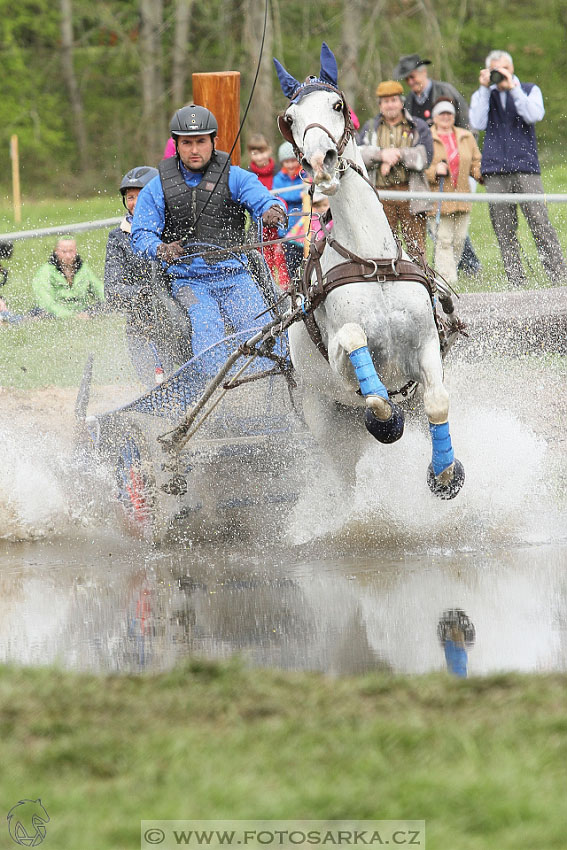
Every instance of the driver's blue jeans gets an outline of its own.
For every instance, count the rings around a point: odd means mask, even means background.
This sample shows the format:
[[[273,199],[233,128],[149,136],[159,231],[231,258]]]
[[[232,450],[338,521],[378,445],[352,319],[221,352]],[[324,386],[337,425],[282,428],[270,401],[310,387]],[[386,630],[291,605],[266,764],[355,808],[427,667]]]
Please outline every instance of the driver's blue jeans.
[[[193,354],[197,355],[214,344],[224,339],[228,332],[234,332],[260,327],[269,320],[269,315],[254,318],[266,309],[266,304],[262,295],[256,284],[242,266],[229,268],[224,263],[208,266],[205,274],[184,278],[172,278],[172,294],[186,307],[191,321]],[[203,357],[202,365],[204,370],[211,375],[215,374],[225,361],[229,353],[224,345],[218,345]]]

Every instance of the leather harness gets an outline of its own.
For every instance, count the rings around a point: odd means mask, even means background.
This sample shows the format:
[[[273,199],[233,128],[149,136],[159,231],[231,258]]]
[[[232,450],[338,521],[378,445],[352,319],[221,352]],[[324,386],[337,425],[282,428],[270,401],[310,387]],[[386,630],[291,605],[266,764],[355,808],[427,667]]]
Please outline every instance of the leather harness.
[[[380,283],[399,280],[414,281],[424,285],[429,295],[443,353],[450,343],[451,332],[447,323],[436,314],[434,296],[438,290],[435,271],[428,265],[424,254],[420,253],[417,261],[403,259],[401,242],[397,234],[393,234],[396,244],[396,256],[392,258],[361,258],[336,241],[327,226],[330,216],[321,218],[323,237],[310,245],[308,257],[300,278],[292,280],[290,294],[293,304],[302,304],[302,318],[311,339],[322,355],[328,360],[328,353],[314,315],[314,311],[334,289],[344,285],[365,281]],[[336,140],[325,126],[317,123],[309,124],[303,132],[303,140],[309,129],[319,128],[327,134],[335,146],[339,157],[343,154],[347,144],[354,134],[354,127],[344,93],[333,86],[308,77],[290,98],[291,103],[316,90],[328,90],[337,94],[342,100],[342,112],[345,124],[341,138]],[[297,157],[301,161],[303,154],[294,138],[290,123],[284,113],[278,117],[278,126],[284,138],[292,143]],[[321,257],[327,244],[346,260],[331,268],[324,275],[321,265]],[[450,293],[440,290],[439,297],[444,312],[450,315],[455,311]],[[348,159],[342,161],[358,173],[379,197],[379,193],[356,163]],[[404,391],[416,382],[410,382],[397,393],[405,395]]]

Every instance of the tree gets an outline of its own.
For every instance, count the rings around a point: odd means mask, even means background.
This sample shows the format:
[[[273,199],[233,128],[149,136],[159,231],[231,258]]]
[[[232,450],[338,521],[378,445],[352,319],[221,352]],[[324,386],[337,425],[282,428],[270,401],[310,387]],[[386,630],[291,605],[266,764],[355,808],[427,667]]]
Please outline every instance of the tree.
[[[244,44],[247,60],[246,65],[249,70],[245,80],[247,91],[251,90],[260,55],[265,20],[266,24],[264,43],[259,72],[247,120],[248,133],[263,133],[271,145],[274,140],[274,118],[273,71],[272,59],[273,53],[273,31],[271,9],[268,1],[267,19],[265,16],[265,4],[256,0],[245,0],[244,9]]]
[[[61,52],[63,73],[70,100],[73,119],[72,125],[78,149],[79,159],[82,171],[86,172],[89,162],[87,142],[87,135],[82,100],[75,74],[73,58],[73,33],[72,10],[72,0],[60,0]]]
[[[163,148],[165,136],[165,95],[163,79],[163,56],[161,39],[163,26],[163,0],[140,0],[140,68],[142,87],[142,119],[145,135],[145,157],[147,162],[153,162],[159,159]]]
[[[186,101],[187,97],[186,93],[187,71],[189,54],[188,47],[189,27],[194,0],[176,0],[172,63],[172,73],[171,96],[174,110],[182,106]]]
[[[342,61],[340,65],[340,84],[351,107],[355,108],[357,97],[360,92],[360,80],[358,70],[358,60],[360,49],[360,43],[363,32],[363,12],[366,5],[366,0],[344,0],[344,8],[341,47]]]

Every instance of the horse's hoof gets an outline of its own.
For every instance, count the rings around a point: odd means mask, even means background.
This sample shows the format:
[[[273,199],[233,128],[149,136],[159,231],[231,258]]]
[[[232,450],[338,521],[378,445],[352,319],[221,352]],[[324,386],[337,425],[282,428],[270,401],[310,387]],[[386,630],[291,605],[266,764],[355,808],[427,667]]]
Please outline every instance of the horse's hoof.
[[[430,489],[434,495],[444,500],[449,500],[454,498],[459,492],[463,485],[465,478],[464,468],[462,464],[459,460],[455,459],[453,463],[444,470],[436,477],[431,463],[427,471],[427,482]]]
[[[389,418],[382,420],[377,417],[370,406],[365,409],[365,425],[370,434],[381,443],[387,444],[395,442],[401,438],[404,430],[404,416],[400,407],[392,401],[386,402],[390,407],[391,411]]]

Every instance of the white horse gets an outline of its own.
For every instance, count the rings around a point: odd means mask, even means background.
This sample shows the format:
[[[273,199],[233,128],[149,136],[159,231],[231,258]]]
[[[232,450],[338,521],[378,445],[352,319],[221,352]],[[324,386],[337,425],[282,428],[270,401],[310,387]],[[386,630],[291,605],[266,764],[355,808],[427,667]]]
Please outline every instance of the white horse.
[[[326,44],[322,44],[320,77],[309,77],[301,84],[274,59],[283,92],[291,101],[278,122],[284,136],[293,142],[298,157],[319,191],[330,196],[335,248],[328,242],[320,260],[325,284],[332,269],[345,262],[345,253],[367,260],[359,279],[331,289],[312,314],[328,353],[328,362],[303,322],[294,323],[289,332],[292,361],[304,385],[304,410],[309,427],[325,449],[352,473],[364,447],[355,430],[356,408],[364,405],[367,431],[383,443],[399,440],[403,431],[403,413],[387,394],[413,381],[423,386],[423,401],[432,439],[432,460],[427,477],[432,492],[444,499],[454,498],[464,482],[464,468],[454,456],[448,424],[449,398],[443,383],[443,370],[439,336],[435,321],[431,295],[426,286],[414,280],[380,278],[376,271],[384,268],[384,259],[396,259],[397,245],[376,192],[363,176],[367,172],[353,137],[348,107],[338,87],[336,60]]]

